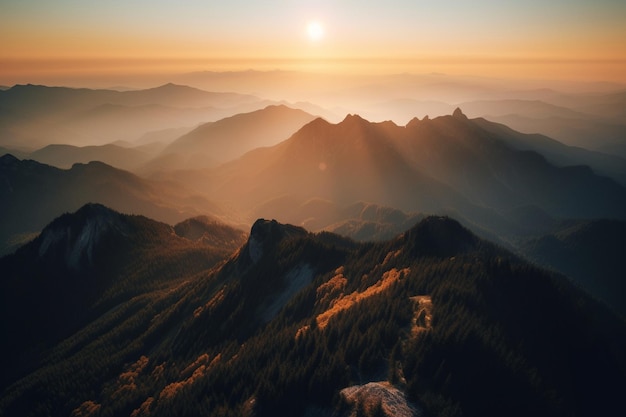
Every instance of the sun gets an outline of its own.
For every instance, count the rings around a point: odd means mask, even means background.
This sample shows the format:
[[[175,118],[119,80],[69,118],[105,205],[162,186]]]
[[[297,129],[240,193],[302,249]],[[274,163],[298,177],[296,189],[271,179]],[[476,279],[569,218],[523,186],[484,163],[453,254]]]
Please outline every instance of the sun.
[[[318,21],[310,21],[307,26],[307,31],[308,37],[311,41],[316,42],[320,41],[324,36],[325,31],[324,30],[324,26]]]

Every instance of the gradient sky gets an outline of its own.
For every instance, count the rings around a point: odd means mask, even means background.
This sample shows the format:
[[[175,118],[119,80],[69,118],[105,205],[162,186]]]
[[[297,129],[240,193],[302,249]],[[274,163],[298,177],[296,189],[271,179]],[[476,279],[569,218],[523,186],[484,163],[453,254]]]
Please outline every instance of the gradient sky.
[[[438,65],[444,70],[456,67],[460,72],[479,73],[498,67],[502,71],[536,67],[535,76],[556,77],[560,72],[573,71],[563,77],[597,80],[626,81],[626,0],[472,0],[425,1],[417,0],[392,0],[380,1],[356,0],[314,1],[280,0],[248,1],[98,0],[0,0],[0,83],[7,84],[8,74],[53,71],[87,71],[94,68],[129,69],[144,61],[144,67],[178,70],[209,70],[254,68],[268,62],[275,67],[298,61],[310,63],[357,59],[377,63],[386,71],[436,70]],[[316,42],[308,38],[306,27],[314,19],[324,26],[324,36]]]

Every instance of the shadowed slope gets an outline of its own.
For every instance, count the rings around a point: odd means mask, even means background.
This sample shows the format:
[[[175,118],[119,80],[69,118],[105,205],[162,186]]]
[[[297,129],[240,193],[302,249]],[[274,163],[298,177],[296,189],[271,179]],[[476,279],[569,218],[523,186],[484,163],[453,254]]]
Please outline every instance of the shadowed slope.
[[[179,282],[165,291],[149,291],[106,313],[57,347],[0,396],[0,411],[7,414],[37,415],[67,414],[93,410],[115,415],[148,412],[152,415],[305,415],[312,412],[346,415],[377,402],[389,409],[389,395],[403,399],[404,409],[425,411],[428,415],[563,416],[609,413],[619,406],[625,381],[626,323],[559,277],[536,268],[470,233],[455,221],[444,217],[428,217],[404,234],[387,242],[358,244],[330,233],[311,234],[300,228],[266,220],[255,221],[248,242],[221,267],[198,274],[181,273]],[[345,402],[333,400],[342,392],[362,392],[364,396]],[[82,222],[78,216],[57,221],[72,230]],[[175,236],[169,228],[173,241],[163,240],[164,250],[172,242],[186,246],[192,242]],[[129,234],[136,218],[128,218],[122,230]],[[119,218],[114,214],[103,216],[118,225]],[[13,292],[16,302],[24,297]]]

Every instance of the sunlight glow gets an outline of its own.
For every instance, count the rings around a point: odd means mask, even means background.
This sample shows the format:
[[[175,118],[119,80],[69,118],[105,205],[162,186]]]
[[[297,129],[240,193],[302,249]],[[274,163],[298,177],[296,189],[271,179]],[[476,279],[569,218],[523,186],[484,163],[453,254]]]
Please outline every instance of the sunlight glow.
[[[320,41],[324,36],[325,32],[323,25],[320,22],[316,21],[312,21],[308,23],[307,28],[307,32],[308,36],[311,41],[316,42]]]

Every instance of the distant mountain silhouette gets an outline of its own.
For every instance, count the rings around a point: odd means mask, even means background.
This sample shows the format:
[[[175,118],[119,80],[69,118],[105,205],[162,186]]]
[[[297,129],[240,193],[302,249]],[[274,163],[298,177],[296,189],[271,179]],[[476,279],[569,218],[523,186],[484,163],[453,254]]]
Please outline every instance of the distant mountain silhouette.
[[[235,115],[215,122],[203,124],[175,141],[162,151],[163,156],[170,154],[178,154],[181,162],[180,166],[167,168],[202,168],[234,159],[255,148],[270,146],[274,145],[286,139],[315,117],[301,110],[293,109],[283,105],[276,106],[272,105],[253,112]]]
[[[2,345],[3,377],[0,389],[0,412],[4,415],[65,415],[93,412],[115,415],[219,415],[395,415],[402,409],[404,415],[552,416],[609,414],[619,407],[625,386],[626,323],[561,277],[535,267],[508,252],[479,238],[448,217],[427,217],[406,232],[386,242],[360,243],[326,232],[314,235],[299,227],[262,219],[255,221],[247,241],[223,263],[222,252],[175,234],[171,227],[137,216],[125,216],[92,204],[52,222],[37,240],[0,261],[2,271],[12,271],[2,282],[0,335],[11,343]],[[76,249],[88,259],[81,269],[68,269]]]
[[[216,205],[187,191],[180,185],[145,180],[128,172],[117,169],[100,162],[91,162],[87,164],[74,164],[70,170],[63,170],[30,160],[19,160],[11,155],[0,156],[0,199],[3,203],[0,207],[0,241],[4,244],[12,235],[28,232],[37,232],[53,219],[63,213],[76,210],[87,202],[98,202],[127,213],[141,213],[172,224],[182,220],[187,217],[203,213],[223,214]]]
[[[2,136],[0,144],[37,148],[52,144],[99,145],[120,140],[135,140],[147,132],[162,129],[190,126],[238,113],[238,106],[248,109],[261,100],[253,96],[230,93],[212,93],[185,86],[170,84],[151,89],[130,91],[98,90],[29,85],[15,85],[6,91],[0,91],[0,132]]]
[[[70,145],[50,145],[29,154],[28,157],[41,163],[65,169],[70,168],[77,163],[87,163],[93,161],[97,161],[126,170],[133,170],[137,168],[147,161],[152,156],[152,152],[147,152],[140,148],[132,148],[124,147],[112,144],[107,145],[78,147]]]
[[[483,117],[489,120],[501,123],[521,132],[543,134],[568,145],[601,152],[626,158],[624,136],[626,132],[625,114],[622,107],[626,104],[626,94],[620,93],[580,95],[560,95],[554,94],[544,99],[552,101],[557,105],[540,100],[518,100],[510,99],[471,101],[460,105],[470,117]]]
[[[480,118],[472,120],[483,128],[495,134],[508,145],[515,149],[535,151],[545,157],[551,163],[557,166],[588,165],[598,174],[611,177],[622,185],[626,185],[626,159],[611,154],[592,151],[583,148],[567,145],[543,135],[537,134],[525,134],[516,131],[507,126]]]

